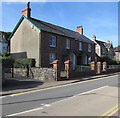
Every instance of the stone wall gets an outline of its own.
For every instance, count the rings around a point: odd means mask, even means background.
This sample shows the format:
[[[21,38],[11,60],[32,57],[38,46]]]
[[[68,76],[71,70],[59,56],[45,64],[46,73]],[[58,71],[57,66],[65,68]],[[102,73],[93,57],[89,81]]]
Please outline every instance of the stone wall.
[[[14,77],[26,77],[27,75],[27,69],[15,68],[14,69]]]
[[[55,69],[51,68],[30,68],[29,73],[29,77],[32,78],[43,81],[56,80],[56,73]]]

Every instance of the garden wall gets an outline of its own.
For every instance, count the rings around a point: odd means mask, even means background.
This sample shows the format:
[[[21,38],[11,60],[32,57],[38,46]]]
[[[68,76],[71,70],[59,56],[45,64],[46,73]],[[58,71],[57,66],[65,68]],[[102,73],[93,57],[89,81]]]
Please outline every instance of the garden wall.
[[[51,68],[31,68],[29,71],[29,77],[32,78],[43,81],[54,80],[56,80],[56,73],[55,69]]]

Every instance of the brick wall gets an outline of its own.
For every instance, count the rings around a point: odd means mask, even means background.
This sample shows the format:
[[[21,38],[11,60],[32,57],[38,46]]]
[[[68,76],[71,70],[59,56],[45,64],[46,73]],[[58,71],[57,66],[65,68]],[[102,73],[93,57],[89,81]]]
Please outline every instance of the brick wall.
[[[68,49],[66,49],[66,39],[69,39],[70,41],[70,49],[75,50],[79,52],[79,41],[77,40],[71,39],[73,38],[63,36],[56,34],[51,33],[43,31],[41,33],[41,67],[50,67],[49,60],[49,53],[56,53],[56,55],[57,59],[61,61],[66,61],[64,60],[63,59],[64,56],[63,55],[65,54],[66,50],[70,50]],[[57,43],[55,48],[49,46],[50,42],[50,36],[52,35],[57,37]],[[88,44],[84,42],[82,42],[83,48],[82,52],[87,53],[88,53]],[[92,45],[92,52],[89,53],[89,54],[92,58],[93,61],[95,56],[94,54],[95,50],[94,49],[94,45]]]

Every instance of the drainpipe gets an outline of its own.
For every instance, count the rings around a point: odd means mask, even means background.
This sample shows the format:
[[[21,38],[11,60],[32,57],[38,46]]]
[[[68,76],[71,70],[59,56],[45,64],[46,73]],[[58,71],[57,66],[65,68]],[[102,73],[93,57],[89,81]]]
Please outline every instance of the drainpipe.
[[[39,31],[38,42],[38,67],[41,67],[41,31]]]

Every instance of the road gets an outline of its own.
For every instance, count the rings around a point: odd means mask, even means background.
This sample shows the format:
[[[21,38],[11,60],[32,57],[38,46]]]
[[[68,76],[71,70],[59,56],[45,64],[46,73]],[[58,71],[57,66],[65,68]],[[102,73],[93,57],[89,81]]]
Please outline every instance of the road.
[[[42,108],[40,107],[46,106],[48,105],[65,99],[66,100],[74,96],[79,95],[82,93],[94,90],[98,90],[96,89],[107,86],[113,87],[110,89],[112,90],[114,95],[114,89],[119,86],[118,85],[119,81],[118,80],[118,75],[113,75],[115,76],[103,77],[105,78],[100,78],[93,80],[89,80],[84,82],[80,82],[67,85],[63,85],[58,87],[52,87],[48,89],[46,89],[22,93],[23,94],[15,94],[3,97],[2,100],[2,116],[12,115],[21,113],[27,111],[35,109],[37,110]],[[110,92],[109,90],[108,92]],[[73,102],[72,100],[71,102]],[[63,103],[62,105],[64,105]],[[80,115],[79,113],[78,115]],[[102,92],[102,89],[101,90]],[[95,99],[94,100],[95,102]]]

